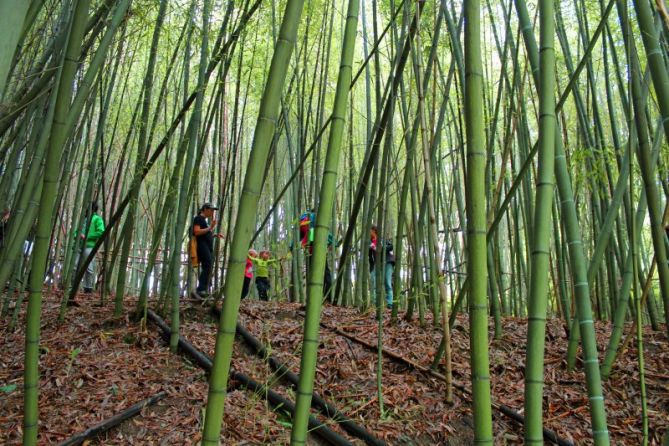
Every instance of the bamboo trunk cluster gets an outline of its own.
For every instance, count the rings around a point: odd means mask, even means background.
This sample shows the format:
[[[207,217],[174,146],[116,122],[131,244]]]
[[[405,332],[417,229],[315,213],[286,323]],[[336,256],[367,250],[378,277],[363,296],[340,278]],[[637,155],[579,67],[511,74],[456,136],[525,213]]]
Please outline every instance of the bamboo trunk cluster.
[[[66,1],[1,1],[0,16],[0,194],[1,227],[0,252],[0,316],[11,330],[26,323],[24,443],[38,443],[39,344],[41,300],[61,287],[60,322],[67,321],[70,303],[112,302],[116,318],[128,312],[129,297],[137,295],[136,316],[145,318],[150,307],[169,317],[172,351],[179,346],[179,323],[196,271],[187,260],[186,247],[195,208],[207,200],[219,206],[215,231],[225,236],[215,244],[210,289],[214,303],[222,303],[202,444],[218,444],[248,250],[266,248],[279,260],[270,272],[270,299],[306,303],[300,375],[291,444],[307,443],[326,270],[334,273],[330,303],[376,311],[376,389],[380,413],[385,414],[383,356],[387,340],[386,324],[403,320],[440,329],[431,368],[448,382],[444,401],[454,402],[451,356],[451,330],[468,320],[475,442],[493,445],[490,336],[504,343],[505,317],[526,318],[528,328],[525,367],[525,443],[544,443],[543,384],[547,326],[557,323],[567,335],[567,369],[584,369],[594,445],[611,444],[602,381],[619,372],[617,360],[634,337],[639,369],[639,444],[653,437],[644,379],[644,328],[669,332],[668,184],[669,82],[666,22],[649,1],[539,2],[534,18],[525,0],[447,2],[369,1],[197,2]],[[98,204],[107,229],[96,241],[87,240],[91,201]],[[86,298],[79,285],[92,262],[97,264],[95,293]],[[606,346],[597,344],[594,325],[600,320],[612,323]],[[376,264],[370,264],[370,227],[378,227]],[[306,239],[300,227],[304,213],[314,213]],[[392,293],[392,309],[383,305]]]

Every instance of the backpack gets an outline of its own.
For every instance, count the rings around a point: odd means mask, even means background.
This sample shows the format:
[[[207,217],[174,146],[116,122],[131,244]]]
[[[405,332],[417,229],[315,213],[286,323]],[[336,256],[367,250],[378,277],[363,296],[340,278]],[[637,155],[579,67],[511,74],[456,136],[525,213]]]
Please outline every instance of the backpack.
[[[314,234],[315,219],[311,218],[315,215],[310,212],[306,212],[301,215],[299,221],[299,226],[300,236],[302,240],[302,244],[305,245],[308,240],[309,243],[313,242]]]
[[[199,266],[199,260],[197,252],[197,238],[194,233],[194,227],[191,227],[189,240],[188,245],[188,251],[191,264],[194,268]]]

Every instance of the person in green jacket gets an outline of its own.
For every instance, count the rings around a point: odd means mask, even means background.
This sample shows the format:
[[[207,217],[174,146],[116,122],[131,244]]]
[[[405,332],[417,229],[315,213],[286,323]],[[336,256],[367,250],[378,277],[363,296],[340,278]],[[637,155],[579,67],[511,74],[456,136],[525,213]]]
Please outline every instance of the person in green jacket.
[[[91,252],[97,241],[102,235],[105,229],[105,225],[103,219],[98,213],[98,205],[94,202],[91,207],[91,212],[90,223],[86,226],[88,229],[86,234],[82,233],[80,238],[85,239],[85,245],[83,251],[83,255],[82,259],[86,259]],[[83,280],[84,290],[85,293],[91,293],[95,287],[96,277],[96,261],[94,257],[87,267]],[[79,259],[77,259],[77,265],[79,265]]]

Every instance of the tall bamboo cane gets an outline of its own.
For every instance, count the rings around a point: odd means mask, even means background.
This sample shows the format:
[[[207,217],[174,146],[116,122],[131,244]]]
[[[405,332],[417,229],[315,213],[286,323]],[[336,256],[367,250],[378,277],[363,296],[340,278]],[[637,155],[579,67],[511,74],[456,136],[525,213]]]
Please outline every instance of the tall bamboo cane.
[[[326,156],[322,185],[320,192],[313,253],[309,270],[307,304],[300,369],[300,377],[297,393],[295,416],[291,433],[291,445],[306,444],[308,424],[319,341],[319,327],[321,307],[323,296],[323,280],[327,250],[327,241],[336,189],[336,181],[342,142],[342,134],[344,129],[349,90],[352,74],[352,64],[357,27],[359,4],[359,0],[349,0],[342,47],[342,53],[333,109],[331,127]]]
[[[135,170],[134,175],[136,179],[141,176],[149,151],[147,139],[148,116],[150,108],[152,93],[157,40],[159,36],[164,12],[159,13],[153,35],[149,59],[141,90],[142,100],[142,111],[140,116],[138,148],[135,153]],[[126,287],[126,276],[130,251],[135,234],[138,201],[140,191],[138,188],[131,191],[128,212],[121,233],[123,241],[119,257],[118,274],[116,284],[115,305],[114,316],[120,318],[123,307],[123,299]]]
[[[554,189],[554,156],[556,120],[555,113],[555,68],[553,0],[543,0],[539,3],[540,11],[540,31],[541,37],[539,82],[539,158],[536,190],[537,188],[532,247],[532,259],[529,296],[527,346],[525,381],[525,443],[543,445],[543,395],[544,373],[544,346],[547,304],[550,237],[551,225],[550,220]]]
[[[270,146],[279,112],[279,107],[286,74],[295,42],[304,0],[288,0],[264,90],[255,131],[234,231],[224,288],[224,301],[216,339],[215,353],[209,388],[207,409],[203,431],[203,445],[218,445],[220,436],[220,429],[224,407],[228,375],[235,333],[235,326],[239,308],[242,282],[249,243],[252,235],[260,192],[262,188],[263,176]]]
[[[663,125],[667,141],[669,144],[669,75],[663,55],[664,51],[661,47],[659,36],[657,32],[649,2],[645,0],[635,0],[634,2],[639,28],[646,51],[648,62],[660,112],[663,118]],[[647,193],[651,235],[657,260],[657,268],[660,281],[660,287],[665,309],[665,320],[667,332],[669,335],[669,265],[667,261],[667,251],[665,247],[659,196],[657,192],[656,179],[653,166],[650,161],[650,155],[649,151],[640,146],[637,154],[644,184]],[[634,47],[634,42],[630,40],[629,45]]]
[[[66,136],[62,119],[66,116],[70,103],[82,40],[90,2],[86,0],[78,0],[75,5],[64,60],[59,78],[54,118],[44,172],[44,186],[41,193],[39,209],[40,209],[30,277],[30,293],[26,318],[25,354],[24,367],[24,428],[23,445],[31,446],[37,444],[38,423],[39,349],[42,288],[47,259],[50,250],[49,243],[52,226],[51,222],[54,211],[61,154],[64,149]]]
[[[465,19],[465,113],[467,144],[466,206],[467,220],[467,274],[469,285],[470,340],[475,443],[493,445],[490,379],[488,352],[488,321],[486,221],[485,171],[487,158],[484,137],[481,90],[483,86],[483,78],[481,56],[480,1],[474,0],[465,3],[464,15]]]
[[[637,358],[639,370],[639,381],[641,404],[642,432],[642,446],[648,446],[648,416],[645,380],[642,320],[640,298],[637,276],[638,239],[635,228],[634,218],[630,215],[629,222],[630,244],[630,256],[632,260],[633,292],[633,300],[636,314]],[[632,99],[639,142],[637,152],[640,164],[649,162],[651,157],[648,141],[645,119],[644,98],[641,90],[640,69],[633,43],[630,43],[629,54],[632,83]],[[629,190],[633,191],[633,173],[631,156],[628,156],[630,174],[629,179]],[[642,175],[647,175],[647,166],[641,166]],[[632,151],[633,144],[630,140],[628,154]],[[646,184],[645,191],[648,196],[649,189]],[[645,151],[645,156],[640,154]]]
[[[202,39],[200,49],[200,63],[197,80],[197,93],[193,113],[189,121],[187,140],[183,144],[188,144],[184,164],[178,203],[176,208],[177,218],[173,229],[175,238],[173,242],[171,289],[171,327],[170,348],[173,353],[177,351],[179,336],[179,291],[182,241],[188,209],[191,199],[190,188],[191,178],[195,165],[196,151],[200,142],[199,136],[204,98],[204,91],[207,81],[207,73],[206,69],[208,57],[208,50],[209,20],[211,5],[211,0],[204,0],[202,16]],[[195,9],[195,2],[193,2],[193,12]]]
[[[567,167],[562,138],[555,136],[555,171],[561,202],[561,210],[565,225],[571,261],[571,268],[575,283],[577,314],[582,335],[581,339],[583,347],[586,378],[589,399],[594,441],[597,446],[610,444],[599,366],[598,355],[591,308],[590,297],[584,251],[579,227],[571,181]],[[538,51],[524,0],[515,0],[527,53],[531,64],[535,85],[539,86],[538,71]]]

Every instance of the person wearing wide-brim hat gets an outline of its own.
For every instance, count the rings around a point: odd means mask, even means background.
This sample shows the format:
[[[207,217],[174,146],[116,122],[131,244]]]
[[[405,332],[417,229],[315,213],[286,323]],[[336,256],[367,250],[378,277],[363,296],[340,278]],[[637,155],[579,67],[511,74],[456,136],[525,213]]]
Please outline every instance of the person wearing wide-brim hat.
[[[213,264],[213,238],[222,236],[214,233],[217,221],[214,217],[214,211],[219,208],[209,202],[205,202],[201,207],[197,216],[194,217],[192,228],[193,234],[195,236],[197,245],[197,256],[199,261],[200,271],[196,293],[196,297],[205,298],[208,294],[209,281]]]

